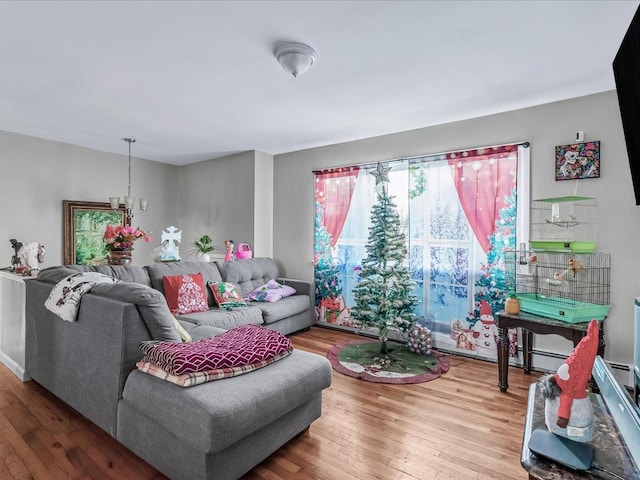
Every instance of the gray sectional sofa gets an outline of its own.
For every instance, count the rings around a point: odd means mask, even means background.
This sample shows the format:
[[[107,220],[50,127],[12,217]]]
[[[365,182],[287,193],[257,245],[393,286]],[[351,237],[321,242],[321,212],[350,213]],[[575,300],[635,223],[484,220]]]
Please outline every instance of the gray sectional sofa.
[[[35,381],[64,401],[173,480],[222,480],[238,478],[308,427],[321,414],[322,390],[331,385],[331,366],[322,356],[294,349],[290,355],[265,367],[246,374],[184,388],[138,370],[135,364],[143,357],[138,345],[145,340],[181,341],[162,293],[162,276],[201,272],[206,281],[230,281],[238,284],[244,295],[272,278],[295,287],[297,294],[271,304],[251,302],[249,306],[229,311],[218,309],[209,295],[209,311],[178,316],[178,320],[194,341],[220,334],[236,326],[253,323],[287,334],[308,328],[313,322],[312,283],[279,278],[276,263],[267,257],[220,263],[179,262],[138,267],[106,266],[97,267],[62,266],[43,269],[37,279],[26,281],[26,373]],[[82,297],[76,322],[65,322],[45,308],[44,304],[54,285],[71,274],[88,270],[97,271],[124,281],[112,284],[98,284]]]

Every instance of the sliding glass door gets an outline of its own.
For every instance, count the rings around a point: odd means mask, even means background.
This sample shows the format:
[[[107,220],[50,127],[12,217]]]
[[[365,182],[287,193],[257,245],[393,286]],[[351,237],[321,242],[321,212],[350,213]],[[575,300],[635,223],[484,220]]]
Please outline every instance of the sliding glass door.
[[[528,150],[516,144],[383,162],[390,169],[386,186],[397,208],[407,240],[405,260],[415,284],[414,293],[422,300],[415,310],[420,322],[431,330],[435,347],[444,350],[461,351],[495,359],[496,349],[493,339],[486,345],[480,345],[476,334],[481,315],[489,308],[493,314],[503,307],[507,290],[513,286],[513,265],[509,262],[518,244],[526,241],[527,231],[519,225],[526,225],[526,203],[518,201],[519,183],[528,183]],[[350,307],[354,305],[353,288],[358,283],[361,263],[366,254],[371,210],[376,201],[376,179],[371,175],[377,164],[372,164],[315,172],[316,193],[315,250],[316,310],[317,320],[337,327],[358,330],[362,327],[350,317]]]

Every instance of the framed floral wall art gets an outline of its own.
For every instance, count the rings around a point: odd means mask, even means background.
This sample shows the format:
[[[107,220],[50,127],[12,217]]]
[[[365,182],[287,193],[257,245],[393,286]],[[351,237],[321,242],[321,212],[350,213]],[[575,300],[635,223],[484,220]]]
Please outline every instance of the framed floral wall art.
[[[85,202],[63,200],[63,264],[95,265],[108,264],[108,254],[103,237],[107,225],[127,225],[127,219],[123,203],[117,210],[112,209],[108,202]]]
[[[555,146],[555,177],[556,181],[577,179],[594,178],[600,177],[600,141],[592,141],[590,142],[578,143],[567,145]]]

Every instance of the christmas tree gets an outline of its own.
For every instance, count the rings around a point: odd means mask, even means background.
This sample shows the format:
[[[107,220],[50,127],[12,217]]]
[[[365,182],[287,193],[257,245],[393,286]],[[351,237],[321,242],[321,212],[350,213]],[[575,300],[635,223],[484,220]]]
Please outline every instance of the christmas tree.
[[[412,309],[419,303],[417,296],[412,293],[416,284],[411,280],[408,268],[405,264],[406,252],[406,236],[401,230],[401,221],[395,205],[388,194],[384,183],[389,181],[387,173],[391,169],[378,164],[377,170],[372,173],[376,178],[376,185],[383,183],[377,194],[377,203],[372,207],[368,241],[366,248],[367,255],[362,263],[362,268],[359,274],[360,281],[353,290],[355,305],[351,309],[351,317],[365,327],[378,327],[382,355],[387,353],[387,339],[390,330],[406,333],[418,320]]]
[[[336,298],[343,293],[339,281],[339,267],[333,257],[333,248],[331,244],[331,236],[327,229],[323,224],[324,210],[320,203],[316,201],[315,223],[314,261],[315,265],[314,273],[315,277],[315,305],[318,306],[324,298]]]

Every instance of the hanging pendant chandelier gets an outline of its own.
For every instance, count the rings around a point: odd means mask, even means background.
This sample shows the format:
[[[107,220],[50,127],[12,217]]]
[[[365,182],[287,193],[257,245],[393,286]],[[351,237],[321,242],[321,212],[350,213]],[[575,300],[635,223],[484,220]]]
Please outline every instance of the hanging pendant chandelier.
[[[136,215],[145,212],[148,207],[148,200],[143,198],[139,198],[139,210],[134,213],[133,210],[133,206],[135,202],[135,198],[131,196],[131,145],[137,141],[132,138],[123,138],[124,141],[128,143],[128,187],[127,194],[124,198],[124,203],[127,219],[130,223],[131,218]],[[117,210],[120,206],[120,196],[110,196],[109,199],[110,205],[112,209]]]

